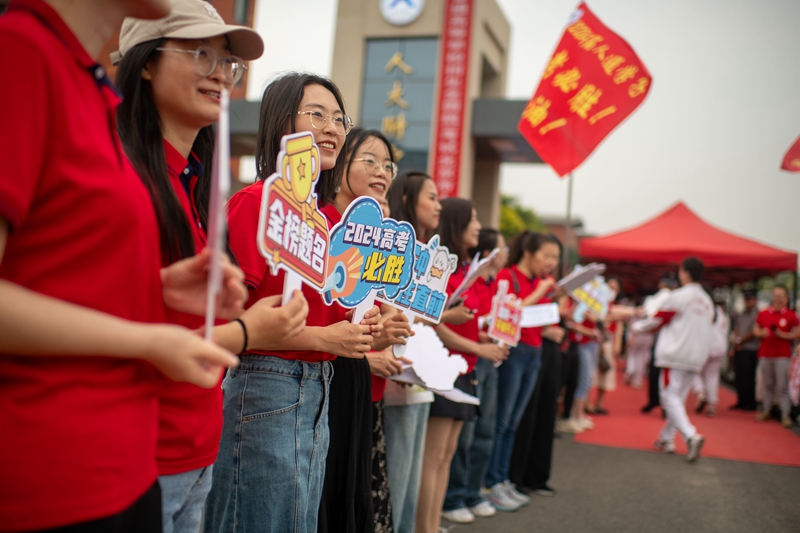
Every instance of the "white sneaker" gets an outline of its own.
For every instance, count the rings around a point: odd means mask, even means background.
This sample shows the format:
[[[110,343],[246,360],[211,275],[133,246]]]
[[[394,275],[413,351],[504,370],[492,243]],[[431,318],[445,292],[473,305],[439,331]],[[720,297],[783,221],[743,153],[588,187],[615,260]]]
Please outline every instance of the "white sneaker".
[[[445,519],[451,522],[459,523],[464,524],[471,523],[475,520],[475,516],[473,514],[469,509],[465,508],[462,508],[449,511],[442,511],[441,516]]]
[[[482,501],[481,503],[468,509],[475,517],[487,518],[485,517],[491,517],[495,515],[497,511],[488,501]]]
[[[491,487],[488,500],[495,509],[505,512],[512,512],[518,510],[521,506],[518,502],[510,498],[506,491],[503,483],[499,483]]]
[[[595,428],[594,422],[589,418],[584,417],[576,419],[572,422],[585,430],[591,430]]]
[[[520,504],[520,506],[524,506],[529,504],[531,500],[530,497],[516,490],[515,486],[507,479],[504,483],[505,490],[507,495],[513,500]]]
[[[688,452],[686,459],[689,462],[694,462],[700,455],[700,451],[704,444],[705,440],[702,435],[697,434],[687,440]]]
[[[578,424],[576,420],[572,419],[566,419],[559,422],[558,430],[561,432],[568,433],[579,434],[585,431],[585,429],[582,425]]]

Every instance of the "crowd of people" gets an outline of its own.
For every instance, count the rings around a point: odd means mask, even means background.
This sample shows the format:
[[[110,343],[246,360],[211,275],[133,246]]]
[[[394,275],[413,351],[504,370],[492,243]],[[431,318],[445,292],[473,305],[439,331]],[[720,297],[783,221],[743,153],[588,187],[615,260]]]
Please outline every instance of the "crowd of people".
[[[655,368],[663,368],[660,394],[668,419],[658,443],[666,451],[678,430],[698,454],[703,441],[689,422],[682,404],[696,376],[710,415],[716,406],[720,353],[711,335],[728,327],[699,286],[703,266],[696,258],[685,261],[679,273],[681,285],[646,313],[615,303],[604,320],[588,312],[575,324],[575,304],[555,285],[562,249],[554,235],[524,231],[507,243],[496,229],[482,228],[471,200],[439,197],[434,179],[420,171],[399,173],[392,145],[380,131],[354,127],[335,82],[315,74],[288,72],[270,82],[262,95],[256,151],[257,181],[233,195],[227,206],[229,237],[211,342],[203,339],[210,253],[206,248],[211,174],[221,93],[241,80],[246,62],[263,54],[262,38],[250,28],[226,24],[204,0],[95,1],[13,0],[0,20],[0,40],[23,75],[1,88],[5,132],[0,180],[0,452],[11,459],[0,467],[0,530],[84,532],[438,532],[443,518],[462,523],[527,506],[533,493],[549,497],[554,431],[581,432],[594,427],[590,414],[604,414],[603,396],[616,388],[616,368],[627,328],[631,384],[640,387],[651,345],[655,345]],[[330,229],[358,197],[374,197],[394,219],[411,223],[421,243],[436,234],[459,262],[446,287],[449,295],[463,282],[472,260],[500,249],[487,272],[431,327],[451,354],[463,356],[468,366],[453,386],[480,399],[477,407],[387,382],[409,360],[393,356],[392,347],[406,344],[413,326],[390,305],[375,305],[355,324],[351,313],[306,285],[281,306],[285,274],[273,275],[257,246],[258,221],[265,178],[273,174],[284,134],[311,132],[319,150],[320,175],[315,192]],[[761,358],[766,406],[786,388],[788,352],[800,329],[777,288],[772,306],[751,321],[747,312],[735,320],[737,367],[742,369],[740,408],[755,408],[746,377],[754,370],[753,351]],[[523,329],[519,343],[510,349],[489,339],[485,323],[499,279],[526,305],[558,302],[561,324]],[[115,84],[97,63],[97,55],[121,24]],[[687,350],[686,327],[703,340]],[[609,280],[613,292],[620,294],[620,280]]]

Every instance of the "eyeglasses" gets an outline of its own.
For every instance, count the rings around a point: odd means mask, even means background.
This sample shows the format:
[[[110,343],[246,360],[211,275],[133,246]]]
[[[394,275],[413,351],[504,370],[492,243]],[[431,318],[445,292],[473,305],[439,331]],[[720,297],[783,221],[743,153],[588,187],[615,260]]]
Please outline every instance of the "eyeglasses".
[[[346,115],[325,115],[319,111],[298,111],[297,115],[308,115],[310,119],[312,127],[316,129],[321,129],[326,125],[329,118],[331,119],[338,135],[342,136],[346,136],[353,127],[352,119]]]
[[[368,173],[375,174],[382,168],[392,181],[396,176],[398,171],[398,167],[393,161],[385,161],[381,163],[372,158],[361,158],[351,160],[355,162],[359,161],[364,162],[364,165]]]
[[[194,55],[194,62],[195,70],[198,75],[206,77],[209,76],[216,70],[218,63],[222,63],[223,74],[226,82],[236,84],[242,78],[244,73],[247,69],[242,59],[236,56],[230,56],[220,57],[214,49],[206,46],[201,46],[194,50],[189,50],[166,48],[155,48],[159,51],[185,53]]]

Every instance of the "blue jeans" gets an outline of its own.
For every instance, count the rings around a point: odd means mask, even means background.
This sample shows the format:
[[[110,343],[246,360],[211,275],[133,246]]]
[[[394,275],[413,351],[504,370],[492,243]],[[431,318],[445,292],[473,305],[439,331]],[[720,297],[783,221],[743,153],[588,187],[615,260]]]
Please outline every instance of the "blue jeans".
[[[586,400],[587,398],[598,366],[600,346],[598,342],[591,342],[578,345],[578,352],[580,360],[578,381],[574,396],[578,400]]]
[[[386,441],[387,473],[392,503],[394,533],[413,533],[414,529],[420,483],[421,469],[430,403],[422,403],[406,406],[384,406],[385,437]]]
[[[516,430],[535,387],[541,363],[541,346],[533,347],[521,342],[517,346],[511,349],[508,358],[498,369],[497,417],[495,439],[485,483],[487,488],[508,480],[510,464]]]
[[[213,465],[178,474],[159,476],[158,480],[161,488],[163,528],[163,533],[200,533],[202,518],[202,510],[211,487]]]
[[[496,421],[497,405],[498,371],[490,361],[479,359],[475,368],[476,379],[478,383],[476,392],[480,401],[480,415],[475,421],[465,422],[459,437],[458,447],[451,463],[449,482],[443,509],[449,511],[466,507],[473,507],[484,501],[480,494],[480,489],[488,468],[494,441]]]
[[[224,400],[223,407],[224,423],[218,459],[215,465],[212,486],[206,505],[205,532],[317,533],[317,521],[329,441],[328,416],[328,400],[332,369],[330,363],[307,363],[270,356],[243,355],[239,368],[231,369],[223,382]]]

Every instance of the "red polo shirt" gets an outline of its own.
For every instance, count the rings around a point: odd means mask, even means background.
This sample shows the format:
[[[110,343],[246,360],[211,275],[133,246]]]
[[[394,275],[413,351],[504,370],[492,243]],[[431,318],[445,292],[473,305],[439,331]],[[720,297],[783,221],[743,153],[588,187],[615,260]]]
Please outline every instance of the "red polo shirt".
[[[260,180],[241,190],[230,199],[227,206],[229,231],[229,242],[233,253],[245,276],[245,282],[250,290],[247,308],[263,297],[282,294],[285,274],[281,271],[276,277],[271,274],[267,261],[259,252],[257,246],[259,213],[264,182]],[[320,293],[303,282],[302,291],[308,303],[309,311],[306,322],[308,326],[324,327],[331,324],[329,308],[324,302]],[[335,359],[333,355],[324,352],[306,351],[268,351],[248,350],[248,354],[253,354],[279,357],[284,359],[311,362],[317,362]]]
[[[477,313],[479,317],[485,316],[491,313],[492,304],[492,300],[496,293],[497,289],[497,283],[495,278],[480,278],[473,285],[478,302]]]
[[[449,324],[445,325],[459,335],[475,342],[479,342],[478,312],[476,312],[471,320],[459,325]],[[450,277],[447,286],[447,293],[449,297],[461,284],[465,279],[469,264],[463,261]],[[475,285],[481,281],[479,280],[464,293],[464,305],[469,309],[476,311],[480,309],[480,302],[475,290]],[[477,354],[450,351],[451,355],[457,354],[462,356],[468,364],[467,374],[474,369],[478,359]]]
[[[800,323],[795,312],[785,307],[780,310],[776,310],[770,306],[759,313],[755,322],[761,327],[770,330],[769,336],[761,340],[761,344],[758,353],[758,357],[771,358],[785,357],[787,358],[791,357],[792,345],[792,341],[779,338],[774,334],[773,329],[788,333],[795,327],[797,327]]]
[[[221,387],[203,388],[187,383],[178,383],[164,378],[159,388],[159,435],[157,453],[159,475],[167,475],[181,473],[208,466],[216,460],[222,429],[222,392]],[[206,232],[200,222],[194,194],[202,169],[200,162],[191,154],[189,162],[165,140],[164,147],[170,181],[192,229],[196,251],[200,252],[206,246]],[[167,321],[193,329],[199,328],[205,324],[204,317],[179,312],[167,309]]]
[[[507,280],[509,284],[509,292],[516,294],[518,298],[523,299],[530,295],[535,289],[539,282],[539,278],[534,277],[530,278],[521,272],[515,264],[509,268],[505,268],[500,271],[497,276],[497,281],[503,280]],[[542,327],[535,327],[533,328],[522,328],[521,332],[520,341],[530,346],[535,347],[541,346],[542,342]]]
[[[0,148],[0,216],[9,222],[11,230],[0,268],[0,278],[33,291],[130,320],[159,323],[165,319],[160,278],[159,238],[154,209],[148,193],[125,156],[115,131],[115,112],[119,99],[107,78],[54,10],[40,0],[12,1],[6,14],[0,17],[0,48],[10,51],[4,58],[6,72],[19,73],[0,84],[0,100],[3,137]],[[131,506],[156,480],[157,403],[155,394],[156,370],[142,361],[107,357],[29,357],[4,354],[0,358],[0,500],[0,531],[19,531],[52,528],[111,516]]]

